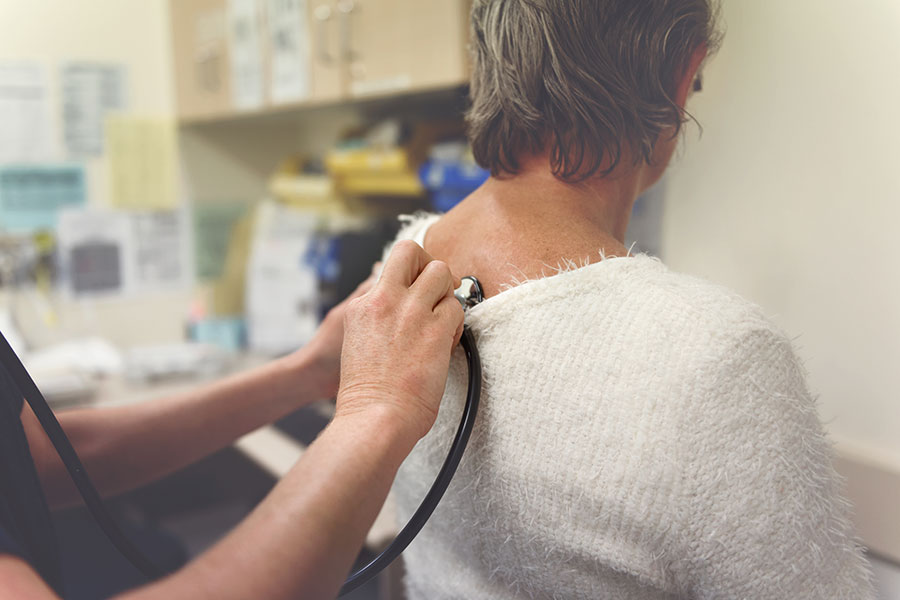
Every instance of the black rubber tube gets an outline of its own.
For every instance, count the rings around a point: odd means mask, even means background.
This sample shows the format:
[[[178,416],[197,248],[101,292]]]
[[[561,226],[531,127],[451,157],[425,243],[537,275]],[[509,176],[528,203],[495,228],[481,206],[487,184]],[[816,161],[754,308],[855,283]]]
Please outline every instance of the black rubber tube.
[[[31,377],[1,332],[0,333],[0,358],[22,394],[50,439],[90,512],[100,527],[115,547],[143,574],[149,579],[156,579],[164,573],[160,569],[130,542],[113,519],[87,474],[78,456],[55,416]]]
[[[157,579],[164,572],[159,568],[129,541],[111,516],[60,424],[33,380],[1,332],[0,333],[0,358],[51,441],[89,510],[107,537],[129,562],[149,579]],[[428,493],[410,520],[393,541],[379,556],[348,578],[340,589],[340,597],[370,580],[400,555],[420,531],[439,503],[454,475],[465,450],[476,418],[480,400],[482,377],[481,363],[471,331],[465,326],[461,340],[468,364],[468,392],[463,414],[448,455]]]
[[[386,549],[368,564],[352,575],[346,580],[340,591],[339,597],[357,588],[372,578],[400,555],[416,536],[425,524],[437,506],[450,483],[455,473],[466,447],[476,418],[480,400],[482,377],[481,363],[471,330],[465,326],[461,340],[461,344],[465,352],[468,366],[468,392],[462,417],[448,454],[431,488],[410,520]]]

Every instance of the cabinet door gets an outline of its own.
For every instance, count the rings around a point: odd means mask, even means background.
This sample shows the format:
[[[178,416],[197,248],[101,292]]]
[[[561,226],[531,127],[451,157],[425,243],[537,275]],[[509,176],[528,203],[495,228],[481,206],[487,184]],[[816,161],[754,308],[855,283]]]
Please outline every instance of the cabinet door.
[[[338,15],[340,19],[341,51],[349,67],[349,83],[347,92],[351,97],[450,86],[464,83],[468,76],[468,62],[465,48],[468,28],[468,0],[337,0]]]
[[[174,70],[178,113],[181,118],[200,118],[229,112],[232,107],[231,97],[230,58],[227,37],[227,0],[171,0],[170,9],[173,43]]]
[[[346,71],[346,67],[340,51],[339,32],[339,18],[335,0],[309,0],[309,21],[311,25],[311,101],[326,101],[339,99],[343,92],[343,82]]]

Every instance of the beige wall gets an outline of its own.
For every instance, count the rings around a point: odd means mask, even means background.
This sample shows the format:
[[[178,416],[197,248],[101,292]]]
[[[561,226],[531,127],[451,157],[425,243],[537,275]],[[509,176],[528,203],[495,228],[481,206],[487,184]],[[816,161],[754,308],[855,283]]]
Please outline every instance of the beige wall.
[[[0,60],[18,60],[42,63],[48,76],[51,116],[60,132],[61,115],[59,66],[69,61],[101,61],[124,65],[127,70],[127,108],[129,112],[144,116],[174,116],[174,102],[168,3],[164,0],[0,0]],[[123,300],[82,300],[75,302],[55,301],[60,320],[56,327],[49,329],[43,326],[32,298],[22,295],[17,303],[20,322],[33,343],[41,344],[73,335],[100,334],[122,345],[175,340],[182,336],[182,324],[188,301],[188,292],[160,292],[143,298]],[[102,157],[86,161],[90,203],[100,205],[108,203],[108,178],[106,160]]]
[[[893,0],[842,1],[838,0],[725,0],[724,11],[727,33],[721,53],[707,66],[703,91],[692,99],[690,108],[705,128],[701,139],[691,127],[681,156],[673,166],[669,180],[663,243],[665,258],[672,267],[722,282],[757,302],[790,334],[810,373],[811,388],[820,398],[821,413],[839,446],[889,465],[900,474],[900,169],[900,4]]]
[[[131,105],[135,110],[163,114],[172,114],[174,105],[172,86],[170,41],[167,3],[163,0],[80,0],[76,2],[61,0],[0,0],[0,58],[38,59],[54,70],[59,61],[79,59],[109,61],[125,64],[133,73],[130,79]]]
[[[168,4],[163,0],[80,0],[73,2],[62,0],[0,0],[0,61],[8,59],[39,62],[46,69],[51,89],[51,116],[60,131],[61,119],[61,105],[59,99],[59,67],[66,62],[82,60],[107,62],[124,65],[127,70],[127,90],[128,110],[141,115],[168,116],[174,114],[174,103]],[[87,161],[91,201],[106,203],[107,181],[105,160]]]

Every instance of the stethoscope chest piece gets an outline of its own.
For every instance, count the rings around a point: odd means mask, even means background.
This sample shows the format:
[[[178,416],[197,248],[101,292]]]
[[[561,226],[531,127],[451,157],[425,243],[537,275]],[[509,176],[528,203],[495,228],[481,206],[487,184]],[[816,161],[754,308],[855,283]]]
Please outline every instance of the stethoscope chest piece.
[[[484,300],[484,296],[482,287],[479,281],[473,276],[461,277],[461,286],[455,290],[454,295],[465,311]]]

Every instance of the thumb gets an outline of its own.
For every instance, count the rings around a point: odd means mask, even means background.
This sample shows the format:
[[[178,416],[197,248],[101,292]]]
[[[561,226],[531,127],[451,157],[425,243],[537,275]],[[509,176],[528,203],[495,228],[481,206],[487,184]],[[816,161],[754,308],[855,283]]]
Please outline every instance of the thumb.
[[[461,322],[454,336],[453,347],[456,347],[460,342],[463,333],[464,327],[464,322]]]

